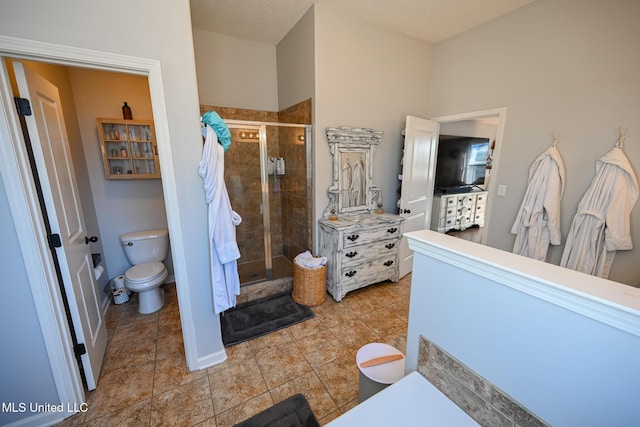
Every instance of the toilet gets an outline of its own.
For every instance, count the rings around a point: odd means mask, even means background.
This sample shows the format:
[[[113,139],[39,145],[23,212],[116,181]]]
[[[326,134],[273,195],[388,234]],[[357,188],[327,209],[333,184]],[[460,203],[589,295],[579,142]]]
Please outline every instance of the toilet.
[[[146,314],[152,313],[160,309],[164,303],[164,295],[160,288],[168,274],[167,270],[162,261],[166,259],[168,254],[169,240],[168,230],[164,229],[149,230],[127,233],[120,235],[120,241],[127,259],[133,266],[125,272],[125,287],[131,291],[138,293],[139,313]]]

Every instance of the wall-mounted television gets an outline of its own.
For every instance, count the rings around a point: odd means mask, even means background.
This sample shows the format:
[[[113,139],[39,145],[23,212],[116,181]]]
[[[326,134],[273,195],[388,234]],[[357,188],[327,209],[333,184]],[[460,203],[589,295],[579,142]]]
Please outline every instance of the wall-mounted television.
[[[485,179],[486,169],[490,140],[486,138],[471,137],[450,135],[440,135],[439,140],[437,156],[435,182],[435,191],[441,193],[469,192],[475,190],[482,190]]]

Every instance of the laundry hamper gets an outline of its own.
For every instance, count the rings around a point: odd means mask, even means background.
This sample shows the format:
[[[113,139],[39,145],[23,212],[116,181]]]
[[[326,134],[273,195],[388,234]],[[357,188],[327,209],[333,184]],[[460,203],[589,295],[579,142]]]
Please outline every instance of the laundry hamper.
[[[295,302],[303,305],[314,306],[322,304],[327,299],[326,290],[326,276],[327,266],[323,265],[316,268],[309,268],[301,266],[294,262],[293,281],[293,286],[292,297]]]

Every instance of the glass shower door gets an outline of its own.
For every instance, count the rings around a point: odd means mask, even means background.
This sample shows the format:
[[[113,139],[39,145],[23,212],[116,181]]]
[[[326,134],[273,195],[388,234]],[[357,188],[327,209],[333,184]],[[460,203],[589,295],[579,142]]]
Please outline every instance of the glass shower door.
[[[242,222],[236,229],[236,235],[241,255],[238,261],[238,270],[241,284],[267,280],[267,272],[265,264],[265,228],[263,218],[263,193],[261,159],[260,126],[243,126],[229,125],[232,142],[230,149],[225,155],[225,181],[232,207],[242,218]]]

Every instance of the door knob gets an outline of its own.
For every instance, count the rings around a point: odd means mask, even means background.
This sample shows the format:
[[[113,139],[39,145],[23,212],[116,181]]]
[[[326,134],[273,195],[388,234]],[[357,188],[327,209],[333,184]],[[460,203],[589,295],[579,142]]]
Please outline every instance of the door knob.
[[[85,236],[85,243],[88,244],[91,242],[92,243],[94,243],[98,241],[98,237],[97,236],[93,236],[89,237],[90,236]]]

